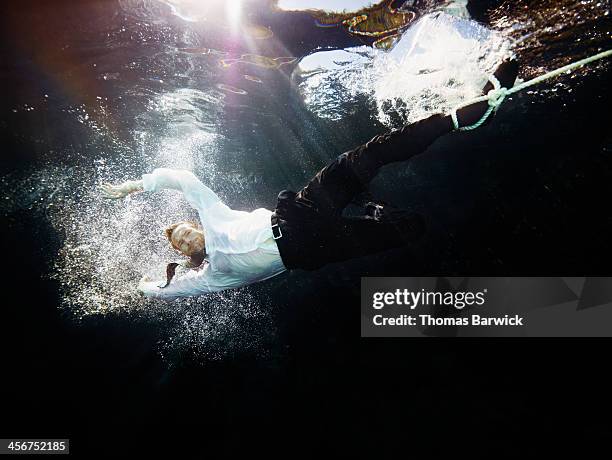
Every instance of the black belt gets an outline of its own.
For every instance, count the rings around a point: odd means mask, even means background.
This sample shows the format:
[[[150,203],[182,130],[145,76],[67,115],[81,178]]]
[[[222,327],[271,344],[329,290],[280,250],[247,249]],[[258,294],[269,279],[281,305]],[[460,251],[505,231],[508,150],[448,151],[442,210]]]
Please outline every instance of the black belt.
[[[278,248],[281,259],[286,268],[290,269],[295,267],[295,264],[291,264],[292,245],[290,241],[290,235],[283,238],[283,234],[281,230],[280,224],[281,220],[284,224],[284,221],[276,215],[276,212],[273,212],[271,216],[271,225],[274,241],[275,239]]]
[[[271,226],[274,240],[275,239],[276,240],[281,239],[283,235],[281,229],[279,225],[279,219],[275,212],[273,212],[271,216]]]

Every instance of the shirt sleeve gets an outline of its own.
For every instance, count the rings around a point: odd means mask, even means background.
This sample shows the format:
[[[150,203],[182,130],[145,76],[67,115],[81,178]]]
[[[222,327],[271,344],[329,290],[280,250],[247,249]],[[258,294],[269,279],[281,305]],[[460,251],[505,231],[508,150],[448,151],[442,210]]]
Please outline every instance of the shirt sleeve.
[[[207,263],[203,269],[198,271],[193,271],[180,278],[175,279],[172,283],[163,289],[158,286],[164,282],[160,281],[140,282],[138,288],[145,296],[169,300],[185,297],[196,296],[227,289],[240,287],[244,285],[244,280],[230,274],[220,273],[212,269],[210,264]]]
[[[225,208],[229,209],[221,200],[217,194],[204,184],[191,172],[187,170],[163,168],[157,168],[152,173],[143,175],[143,189],[150,192],[157,191],[164,189],[171,189],[179,191],[183,193],[187,201],[196,209],[205,211],[213,208]]]

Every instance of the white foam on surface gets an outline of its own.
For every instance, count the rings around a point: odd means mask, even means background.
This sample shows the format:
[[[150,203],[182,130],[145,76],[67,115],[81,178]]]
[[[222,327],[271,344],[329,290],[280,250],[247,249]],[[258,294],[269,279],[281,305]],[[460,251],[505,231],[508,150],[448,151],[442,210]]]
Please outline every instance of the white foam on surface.
[[[455,17],[440,11],[423,17],[410,27],[391,51],[376,50],[366,46],[339,51],[324,51],[308,57],[301,61],[299,69],[300,87],[306,103],[318,116],[339,120],[350,113],[350,103],[356,103],[359,97],[365,95],[375,103],[378,119],[387,126],[416,121],[434,113],[447,112],[462,102],[478,96],[490,75],[501,61],[510,54],[510,43],[505,37],[472,21]]]

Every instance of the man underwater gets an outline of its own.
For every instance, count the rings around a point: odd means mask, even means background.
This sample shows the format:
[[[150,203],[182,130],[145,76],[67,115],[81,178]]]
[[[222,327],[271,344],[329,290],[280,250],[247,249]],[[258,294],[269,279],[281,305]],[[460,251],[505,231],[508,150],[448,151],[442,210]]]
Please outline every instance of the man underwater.
[[[373,202],[365,204],[367,215],[360,217],[342,217],[343,209],[365,190],[383,165],[405,160],[425,151],[436,139],[455,130],[451,115],[436,114],[417,122],[375,137],[368,142],[339,156],[316,174],[298,194],[287,190],[280,191],[274,212],[262,208],[249,212],[232,210],[190,171],[160,168],[136,181],[129,181],[119,185],[104,184],[101,188],[105,197],[119,199],[136,192],[169,189],[181,191],[186,199],[198,212],[202,224],[183,221],[169,226],[165,232],[173,248],[190,258],[180,264],[187,268],[200,268],[173,280],[178,263],[168,264],[166,284],[143,277],[138,284],[138,290],[146,296],[170,300],[181,297],[194,296],[243,286],[268,279],[290,269],[314,270],[328,264],[380,252],[414,243],[424,232],[422,217]],[[489,106],[486,101],[473,104],[456,111],[460,125],[471,125],[480,119]],[[504,61],[494,73],[503,88],[512,88],[518,72],[516,61]],[[494,87],[489,83],[483,88],[483,95]]]

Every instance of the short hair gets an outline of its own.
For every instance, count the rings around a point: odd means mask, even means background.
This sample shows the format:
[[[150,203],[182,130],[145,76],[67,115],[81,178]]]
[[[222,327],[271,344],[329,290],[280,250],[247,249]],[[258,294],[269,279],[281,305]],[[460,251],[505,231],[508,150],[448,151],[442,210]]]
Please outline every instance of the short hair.
[[[202,230],[202,228],[197,222],[191,221],[181,221],[171,225],[164,230],[164,233],[168,239],[170,243],[174,249],[179,250],[179,248],[175,246],[173,242],[172,241],[172,236],[174,231],[178,226],[183,224],[187,224],[199,230]]]

